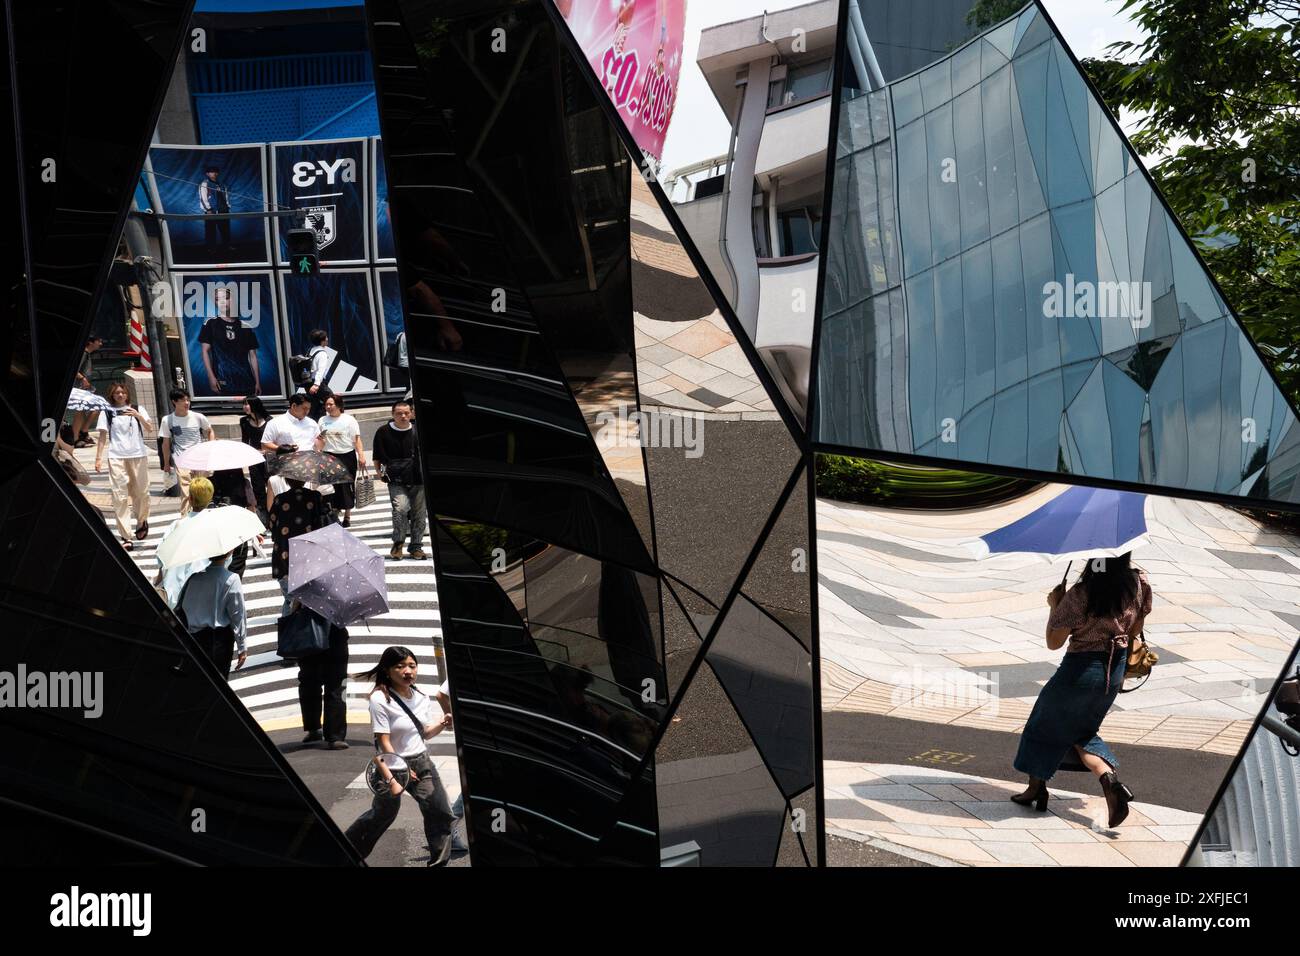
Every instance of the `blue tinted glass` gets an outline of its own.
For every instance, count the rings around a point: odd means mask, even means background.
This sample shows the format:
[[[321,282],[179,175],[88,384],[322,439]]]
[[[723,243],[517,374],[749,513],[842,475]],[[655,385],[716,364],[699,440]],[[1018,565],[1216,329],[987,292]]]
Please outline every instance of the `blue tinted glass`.
[[[980,79],[980,57],[981,51],[980,42],[973,42],[967,44],[952,57],[952,85],[954,94],[958,94],[976,85]]]
[[[985,148],[980,91],[970,90],[955,99],[953,117],[959,195],[961,206],[961,248],[966,249],[989,238],[990,232],[989,192],[985,158]]]
[[[1091,137],[1091,100],[1081,75],[1057,41],[1053,40],[1050,46],[1060,80],[1066,106],[1066,115],[1073,125],[1075,143],[1086,179],[1091,190],[1093,182],[1093,147]],[[1114,161],[1119,162],[1117,155]]]
[[[991,245],[993,280],[993,312],[996,323],[996,388],[1002,390],[1012,383],[1025,381],[1028,375],[1024,282],[1018,229],[1012,229],[994,238]]]
[[[1094,189],[1099,192],[1119,182],[1125,175],[1124,154],[1127,148],[1121,141],[1103,107],[1090,95],[1091,113],[1095,114],[1093,150],[1095,154],[1095,166]]]
[[[1015,88],[1020,107],[1019,115],[1024,128],[1024,143],[1033,162],[1037,180],[1045,191],[1048,180],[1047,173],[1047,77],[1048,47],[1043,45],[1023,57],[1017,58],[1014,64]],[[1017,154],[1017,169],[1023,168],[1022,156]],[[1022,187],[1022,216],[1026,213],[1024,192]]]
[[[1025,467],[1027,458],[1029,411],[1029,387],[1024,381],[999,391],[996,396],[990,437],[988,462],[1010,467]]]
[[[919,447],[936,436],[938,432],[936,409],[937,354],[935,327],[935,308],[932,272],[925,272],[907,281],[906,286],[908,325],[908,386],[910,395],[911,425],[914,447]]]
[[[1215,293],[1210,280],[1172,220],[1166,217],[1175,285],[1180,314],[1186,326],[1208,322],[1221,315],[1221,301]]]
[[[957,457],[965,461],[987,462],[993,416],[994,402],[990,396],[971,410],[961,419],[957,433]]]
[[[1071,108],[1062,90],[1061,79],[1055,58],[1049,59],[1046,106],[1047,181],[1049,205],[1053,208],[1088,198],[1092,195],[1090,179],[1085,172],[1070,113]],[[1086,128],[1086,109],[1084,119]],[[1023,85],[1020,92],[1024,95]]]
[[[1023,224],[1020,228],[1020,251],[1023,266],[1028,373],[1031,377],[1062,365],[1060,336],[1061,322],[1060,317],[1049,317],[1045,306],[1047,294],[1044,286],[1055,281],[1053,246],[1049,215],[1043,214]]]
[[[875,149],[876,181],[879,199],[881,239],[881,243],[886,269],[887,281],[891,286],[901,282],[901,273],[898,258],[898,245],[896,225],[896,212],[894,182],[893,152],[892,141],[886,140]]]
[[[962,274],[965,316],[965,408],[967,412],[991,396],[995,388],[996,342],[1002,323],[995,320],[993,298],[993,281],[990,244],[984,243],[962,254]]]
[[[1111,442],[1111,460],[1113,464],[1113,478],[1140,483],[1142,477],[1139,461],[1139,447],[1142,417],[1145,405],[1146,394],[1136,382],[1109,362],[1101,362],[1100,366],[1105,394]]]
[[[1070,236],[1075,257],[1083,260],[1081,267],[1075,267],[1062,239],[1062,230],[1057,224],[1055,214],[1050,214],[1053,220],[1052,239],[1055,284],[1045,303],[1049,318],[1055,316],[1060,326],[1061,353],[1062,361],[1068,364],[1100,355],[1095,325],[1096,321],[1087,305],[1088,288],[1095,280],[1095,263],[1088,269],[1087,252],[1077,232]],[[1074,219],[1078,218],[1078,210],[1084,208],[1091,215],[1091,202],[1074,207]],[[1095,245],[1091,254],[1095,260]],[[1078,226],[1074,221],[1066,224]]]
[[[1056,472],[1058,468],[1059,436],[1062,408],[1062,391],[1060,371],[1053,371],[1030,380],[1028,403],[1028,454],[1026,464],[1028,468]]]
[[[964,410],[964,386],[966,341],[961,262],[960,258],[954,258],[936,266],[934,270],[937,391],[937,414],[940,419],[951,418],[959,421]]]
[[[1220,398],[1225,370],[1224,343],[1227,320],[1221,320],[1189,329],[1181,336],[1183,368],[1183,393],[1187,416],[1187,439],[1189,447],[1200,451],[1190,457],[1187,480],[1193,487],[1215,489],[1218,477],[1218,461],[1212,450],[1222,447],[1224,426],[1231,427],[1235,433],[1228,436],[1228,441],[1238,441],[1241,427],[1239,417],[1235,422],[1226,415]],[[1228,393],[1240,390],[1238,385]],[[1163,367],[1157,383],[1165,372]]]
[[[1111,430],[1107,416],[1106,396],[1102,378],[1102,367],[1109,363],[1099,362],[1093,366],[1091,372],[1078,392],[1067,406],[1066,413],[1080,458],[1073,470],[1079,473],[1099,477],[1114,477],[1111,456]]]
[[[924,111],[922,105],[920,80],[918,76],[913,76],[894,84],[890,87],[895,121],[896,126],[902,127],[921,116]]]
[[[933,110],[952,100],[951,70],[951,59],[944,60],[920,74],[920,81],[925,112]]]
[[[930,186],[930,222],[934,261],[938,263],[961,252],[959,188],[956,180],[955,153],[952,126],[952,106],[948,104],[927,115],[924,121],[930,162],[926,171]]]
[[[904,262],[907,275],[912,275],[932,265],[931,251],[928,164],[924,121],[919,121],[899,129],[896,139],[898,151],[899,187],[898,197],[900,209],[906,212],[900,216]]]
[[[1159,484],[1174,487],[1185,487],[1187,483],[1189,439],[1183,392],[1183,340],[1181,336],[1174,344],[1149,390],[1154,466],[1154,481]]]
[[[1133,280],[1141,280],[1144,276],[1144,266],[1148,224],[1153,193],[1140,170],[1135,170],[1124,179],[1125,209],[1130,269]]]
[[[869,106],[874,140],[878,142],[891,136],[892,132],[890,124],[889,111],[889,95],[886,89],[872,91],[868,96]]]
[[[982,84],[979,91],[981,98],[980,110],[986,154],[986,166],[989,226],[991,234],[996,235],[1020,221],[1017,196],[1017,176],[1011,122],[1010,86],[1011,70],[1007,68],[996,73]],[[959,105],[959,116],[964,112]]]
[[[859,294],[865,294],[885,288],[886,278],[880,231],[880,214],[892,215],[892,209],[882,209],[879,203],[875,180],[876,165],[872,149],[863,151],[854,157],[854,174],[855,192],[846,198],[855,203],[858,220],[856,224],[855,236],[861,237],[865,255],[865,283]]]

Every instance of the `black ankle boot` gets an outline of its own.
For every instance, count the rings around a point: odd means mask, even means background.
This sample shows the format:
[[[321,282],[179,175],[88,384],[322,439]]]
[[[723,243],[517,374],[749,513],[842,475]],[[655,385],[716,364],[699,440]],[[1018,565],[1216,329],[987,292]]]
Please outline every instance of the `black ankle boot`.
[[[1015,803],[1026,806],[1033,805],[1038,812],[1045,812],[1049,798],[1049,793],[1044,779],[1030,777],[1028,787],[1025,791],[1010,798]]]
[[[1116,774],[1112,771],[1100,776],[1101,786],[1107,802],[1108,810],[1108,827],[1113,829],[1119,826],[1129,814],[1128,804],[1133,798],[1133,794],[1126,785],[1119,781]]]

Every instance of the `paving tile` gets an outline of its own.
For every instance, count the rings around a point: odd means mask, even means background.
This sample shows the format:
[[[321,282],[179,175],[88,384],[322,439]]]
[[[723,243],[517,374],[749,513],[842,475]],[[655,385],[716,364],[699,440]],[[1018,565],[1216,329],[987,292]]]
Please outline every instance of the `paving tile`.
[[[1132,859],[1119,852],[1117,848],[1094,842],[1088,843],[1054,844],[1040,843],[1041,849],[1061,866],[1111,867],[1136,865]]]
[[[751,366],[741,346],[733,341],[731,344],[702,356],[710,366],[727,371],[739,376],[753,378],[756,386],[758,385]],[[762,395],[767,396],[765,390]],[[744,400],[744,396],[737,396]]]
[[[1146,867],[1179,867],[1186,852],[1186,846],[1174,843],[1128,843],[1116,845],[1115,849],[1137,866]]]
[[[947,840],[904,834],[897,834],[891,839],[899,844],[962,862],[977,864],[984,864],[997,862],[994,857],[983,850],[973,841]]]
[[[664,344],[682,353],[701,358],[735,343],[734,337],[702,319],[690,324],[688,328],[663,340]],[[658,361],[662,364],[668,364],[653,357],[652,361]]]
[[[1029,866],[1055,866],[1057,862],[1036,845],[1022,842],[1005,842],[981,841],[976,845],[1000,862]]]

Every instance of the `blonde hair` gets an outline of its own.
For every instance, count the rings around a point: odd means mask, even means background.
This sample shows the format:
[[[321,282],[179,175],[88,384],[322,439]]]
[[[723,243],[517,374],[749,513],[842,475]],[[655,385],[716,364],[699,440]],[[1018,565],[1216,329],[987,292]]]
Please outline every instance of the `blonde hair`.
[[[126,383],[121,381],[111,383],[108,389],[106,395],[111,404],[114,392],[120,389],[125,394],[127,403],[131,403],[131,393],[130,389]]]
[[[200,476],[192,478],[189,484],[189,496],[191,504],[197,511],[207,507],[212,501],[214,494],[214,487],[208,478]]]

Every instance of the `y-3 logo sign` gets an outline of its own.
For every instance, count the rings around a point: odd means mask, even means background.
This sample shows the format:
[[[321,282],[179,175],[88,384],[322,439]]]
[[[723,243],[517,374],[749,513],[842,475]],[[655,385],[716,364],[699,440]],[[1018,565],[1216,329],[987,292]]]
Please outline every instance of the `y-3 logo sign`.
[[[313,186],[323,177],[325,185],[333,185],[337,183],[355,183],[357,178],[356,161],[351,158],[341,158],[336,160],[301,161],[294,164],[292,181],[295,186],[302,188]]]

